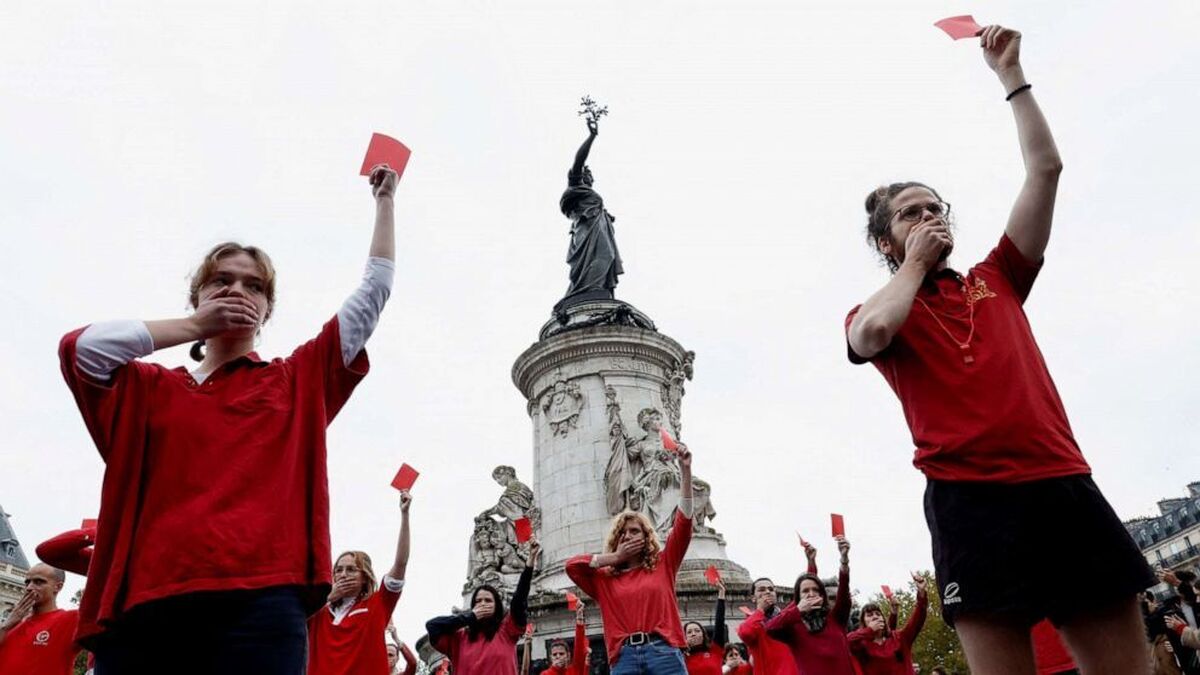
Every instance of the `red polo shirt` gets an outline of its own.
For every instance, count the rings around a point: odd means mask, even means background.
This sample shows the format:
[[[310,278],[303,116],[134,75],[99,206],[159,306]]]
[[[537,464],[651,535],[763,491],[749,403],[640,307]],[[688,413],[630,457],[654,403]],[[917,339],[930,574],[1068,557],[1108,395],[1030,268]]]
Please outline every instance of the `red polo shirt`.
[[[672,646],[682,649],[686,645],[675,593],[675,578],[691,540],[693,521],[677,511],[671,532],[660,554],[658,563],[652,571],[642,568],[616,573],[610,568],[597,569],[590,566],[592,555],[586,554],[569,559],[565,567],[567,575],[587,594],[595,599],[601,610],[607,654],[610,663],[616,662],[625,638],[637,632],[656,633]]]
[[[79,618],[79,611],[58,609],[44,614],[28,616],[8,633],[0,644],[0,673],[16,675],[70,675],[73,671],[75,656],[79,650],[74,644],[74,636]]]
[[[129,608],[148,601],[198,591],[253,589],[284,585],[302,586],[310,613],[323,605],[331,582],[325,430],[369,368],[366,353],[361,351],[347,368],[342,361],[337,317],[327,321],[319,335],[282,360],[262,361],[254,352],[224,365],[198,385],[184,367],[172,369],[136,360],[117,369],[107,383],[94,381],[77,368],[75,346],[82,329],[66,334],[60,345],[61,369],[106,467],[102,488],[98,531],[80,614],[79,639],[85,644]]]
[[[887,348],[870,359],[900,399],[916,448],[914,465],[933,480],[1017,483],[1091,472],[1076,443],[1062,404],[1022,307],[1042,264],[1028,262],[1005,234],[987,257],[962,277],[950,270],[932,273],[922,284],[906,321]],[[952,340],[965,341],[971,330],[972,304],[975,328],[966,353]],[[847,334],[859,307],[853,308],[845,321]],[[857,363],[865,362],[850,349],[850,359]],[[969,352],[974,362],[963,363]]]
[[[387,654],[384,637],[388,622],[393,613],[400,594],[382,587],[365,600],[353,606],[338,624],[334,624],[333,612],[327,604],[308,620],[309,638],[308,675],[388,675]]]
[[[738,636],[747,647],[755,673],[759,675],[797,675],[796,665],[789,648],[786,644],[771,637],[766,632],[765,625],[766,619],[762,610],[756,610],[738,626]]]

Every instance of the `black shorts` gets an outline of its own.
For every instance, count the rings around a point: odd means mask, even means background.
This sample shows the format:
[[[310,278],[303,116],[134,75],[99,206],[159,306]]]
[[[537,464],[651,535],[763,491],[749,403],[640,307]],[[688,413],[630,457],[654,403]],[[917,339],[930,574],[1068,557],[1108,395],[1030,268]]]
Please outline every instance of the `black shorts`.
[[[978,616],[1032,624],[1046,618],[1059,625],[1077,615],[1110,606],[1158,583],[1146,560],[1089,475],[1082,475],[1013,484],[929,480],[924,497],[925,516],[931,532],[933,557],[944,620],[952,626],[957,616]]]

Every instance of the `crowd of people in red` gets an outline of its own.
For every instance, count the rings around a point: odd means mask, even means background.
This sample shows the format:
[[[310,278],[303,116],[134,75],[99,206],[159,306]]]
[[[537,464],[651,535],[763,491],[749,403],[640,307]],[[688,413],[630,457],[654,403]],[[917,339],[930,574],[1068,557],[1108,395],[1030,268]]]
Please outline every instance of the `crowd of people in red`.
[[[284,358],[262,359],[254,350],[255,336],[275,310],[275,269],[263,250],[234,243],[219,244],[205,257],[190,283],[191,315],[181,319],[97,322],[68,333],[60,343],[61,372],[105,465],[98,524],[46,541],[26,579],[26,593],[0,628],[0,674],[69,674],[80,647],[90,652],[95,675],[162,673],[241,675],[381,675],[417,671],[418,659],[388,626],[404,588],[410,549],[410,493],[402,490],[396,555],[379,578],[367,553],[330,551],[326,430],[370,368],[365,348],[390,294],[394,269],[394,196],[399,176],[383,164],[369,173],[377,213],[363,281],[313,338]],[[915,464],[929,479],[924,497],[942,616],[957,632],[974,673],[1007,675],[1039,672],[1150,673],[1166,646],[1187,674],[1199,670],[1195,577],[1165,576],[1183,599],[1174,609],[1138,596],[1158,581],[1093,482],[1023,308],[1043,264],[1062,162],[1019,61],[1020,33],[990,25],[978,37],[985,62],[998,76],[1014,115],[1026,171],[1023,184],[995,249],[963,275],[946,263],[954,244],[950,207],[932,187],[916,182],[893,183],[871,192],[866,202],[868,240],[893,272],[890,281],[845,317],[846,344],[851,362],[874,364],[898,396],[916,447]],[[852,613],[849,540],[837,536],[839,563],[832,597],[816,571],[816,550],[806,545],[808,568],[794,583],[791,602],[781,606],[773,581],[757,578],[750,587],[755,607],[736,629],[743,649],[729,638],[721,583],[712,628],[682,619],[674,586],[693,533],[692,453],[678,445],[681,497],[665,541],[643,513],[617,515],[600,551],[567,559],[566,575],[599,609],[607,669],[614,674],[911,675],[913,648],[928,614],[927,580],[915,575],[916,605],[901,628],[896,610],[869,603]],[[468,608],[427,622],[430,645],[445,656],[443,673],[514,675],[530,658],[528,598],[541,547],[534,539],[513,596],[486,584],[473,590]],[[544,675],[579,675],[590,670],[583,606],[577,612],[573,644],[555,640]],[[1070,588],[1050,594],[1030,570],[1034,563],[1059,567],[1073,563]],[[195,368],[168,368],[141,359],[158,350],[191,343]],[[66,571],[88,576],[78,611],[57,607]]]

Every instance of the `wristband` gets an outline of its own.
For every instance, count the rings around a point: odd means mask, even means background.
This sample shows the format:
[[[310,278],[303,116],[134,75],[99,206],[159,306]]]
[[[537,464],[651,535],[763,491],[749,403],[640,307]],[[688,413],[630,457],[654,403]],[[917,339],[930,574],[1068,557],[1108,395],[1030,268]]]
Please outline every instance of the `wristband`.
[[[1005,98],[1006,101],[1010,101],[1016,96],[1023,92],[1031,89],[1033,84],[1027,83],[1018,87],[1008,94]]]

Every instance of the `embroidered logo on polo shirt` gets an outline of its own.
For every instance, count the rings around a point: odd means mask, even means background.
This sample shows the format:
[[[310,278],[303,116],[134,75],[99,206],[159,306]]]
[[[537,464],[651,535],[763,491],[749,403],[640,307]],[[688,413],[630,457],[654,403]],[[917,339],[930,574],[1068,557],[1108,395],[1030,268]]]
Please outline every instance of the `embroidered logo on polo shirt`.
[[[985,280],[981,278],[977,278],[973,280],[973,284],[967,283],[964,291],[968,305],[973,305],[977,302],[983,299],[997,297],[996,293],[990,290],[987,285]]]
[[[48,646],[51,636],[50,630],[43,630],[36,634],[33,644],[35,646]]]
[[[957,582],[948,583],[943,591],[942,604],[947,605],[961,603],[963,599],[959,597],[960,587]]]

